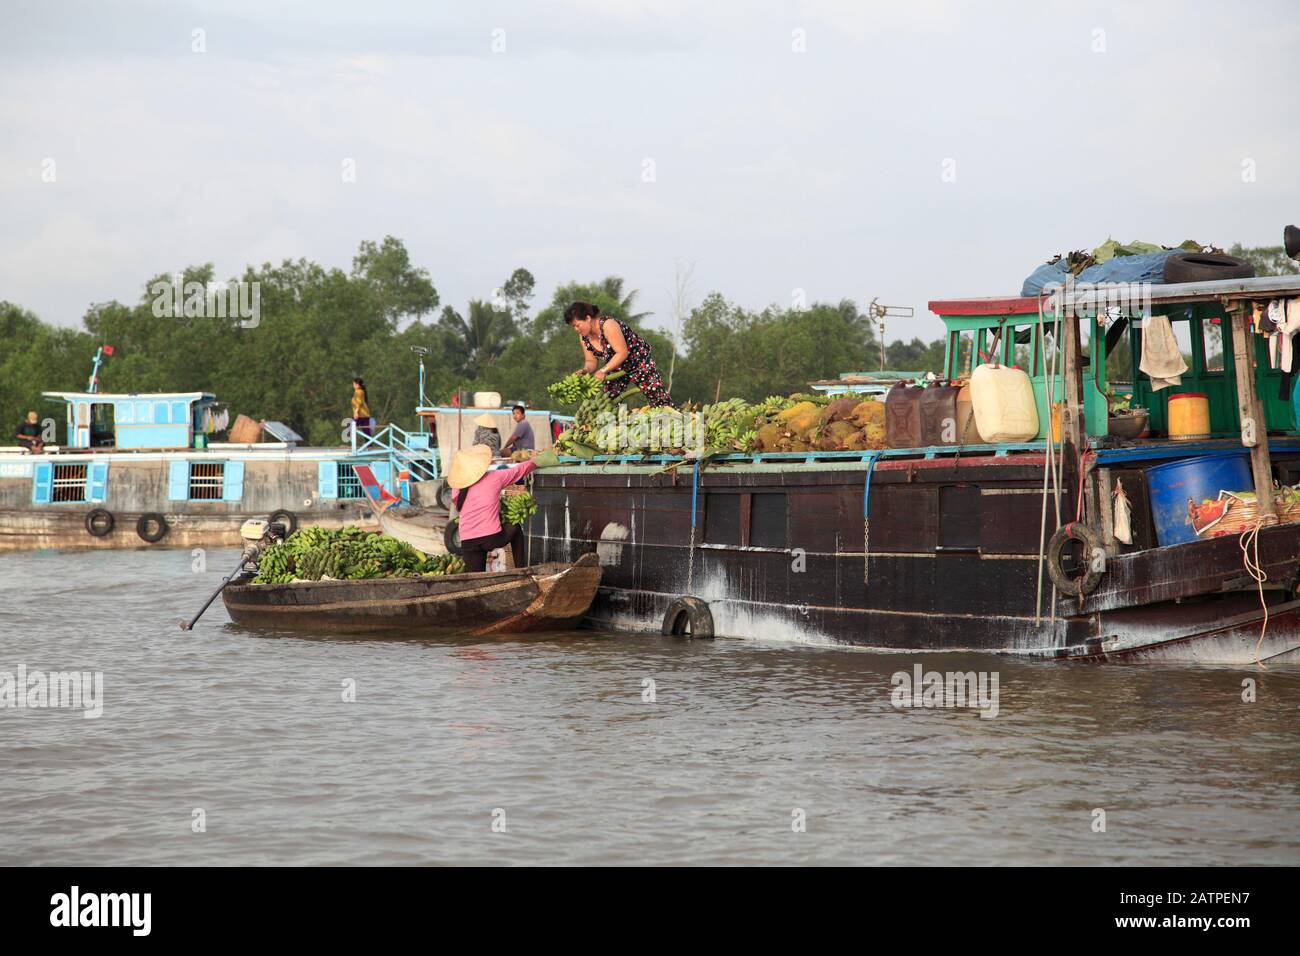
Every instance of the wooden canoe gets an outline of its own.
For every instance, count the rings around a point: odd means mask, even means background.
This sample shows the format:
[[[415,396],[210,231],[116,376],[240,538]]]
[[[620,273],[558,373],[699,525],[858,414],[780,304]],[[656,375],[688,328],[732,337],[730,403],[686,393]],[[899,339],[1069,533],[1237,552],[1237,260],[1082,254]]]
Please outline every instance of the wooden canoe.
[[[588,610],[601,579],[601,567],[595,554],[586,554],[573,564],[555,563],[504,571],[407,578],[390,578],[350,581],[303,581],[277,585],[231,584],[221,594],[232,621],[242,626],[354,632],[399,629],[476,635],[563,630],[576,626]]]

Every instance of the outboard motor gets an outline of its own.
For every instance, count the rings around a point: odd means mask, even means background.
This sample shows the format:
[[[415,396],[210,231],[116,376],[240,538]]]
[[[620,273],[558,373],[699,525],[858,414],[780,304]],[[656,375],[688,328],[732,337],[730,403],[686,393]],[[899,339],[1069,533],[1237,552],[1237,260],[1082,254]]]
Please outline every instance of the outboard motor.
[[[241,525],[240,535],[246,544],[241,559],[241,571],[256,573],[257,567],[257,560],[263,550],[275,544],[282,543],[286,537],[286,529],[284,524],[263,519],[248,519]]]

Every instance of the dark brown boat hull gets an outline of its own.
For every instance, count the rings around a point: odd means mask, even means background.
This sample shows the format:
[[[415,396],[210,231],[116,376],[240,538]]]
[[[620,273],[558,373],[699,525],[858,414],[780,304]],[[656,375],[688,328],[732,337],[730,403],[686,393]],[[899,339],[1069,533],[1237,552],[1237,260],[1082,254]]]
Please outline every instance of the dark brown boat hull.
[[[842,643],[881,651],[983,651],[1059,658],[1188,660],[1221,663],[1251,663],[1263,624],[1259,592],[1245,570],[1236,536],[1162,548],[1145,547],[1112,557],[1098,589],[1082,601],[1056,595],[1045,573],[1040,597],[1038,545],[1043,506],[1041,454],[882,462],[870,480],[870,528],[863,521],[865,470],[841,465],[708,469],[693,493],[691,476],[599,465],[539,473],[533,487],[540,511],[529,523],[532,553],[550,560],[571,560],[586,551],[599,553],[605,575],[588,621],[622,629],[659,630],[675,599],[689,594],[707,604],[718,636],[816,643]],[[1261,529],[1258,560],[1267,572],[1270,619],[1259,657],[1283,659],[1300,649],[1300,614],[1283,605],[1294,595],[1300,558],[1300,525]],[[1067,496],[1061,512],[1074,512]]]

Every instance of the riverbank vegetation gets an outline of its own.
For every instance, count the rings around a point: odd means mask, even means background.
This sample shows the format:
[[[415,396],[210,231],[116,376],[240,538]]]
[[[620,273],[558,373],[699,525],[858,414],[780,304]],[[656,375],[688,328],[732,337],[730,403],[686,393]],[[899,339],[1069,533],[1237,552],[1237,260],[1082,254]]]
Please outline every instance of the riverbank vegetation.
[[[546,388],[581,364],[576,334],[562,321],[564,306],[576,299],[590,300],[646,337],[676,401],[710,402],[733,397],[752,402],[805,390],[809,381],[880,366],[880,351],[873,324],[854,300],[749,310],[714,291],[683,313],[676,344],[652,315],[637,310],[638,294],[619,277],[564,283],[535,309],[535,280],[521,267],[503,278],[502,286],[462,305],[443,304],[428,270],[412,263],[402,241],[388,236],[379,242],[363,241],[348,271],[301,260],[251,267],[228,282],[258,283],[257,316],[213,317],[208,309],[175,307],[181,314],[157,315],[158,285],[175,285],[167,273],[148,279],[136,303],[108,302],[91,305],[79,330],[47,323],[17,304],[0,301],[0,416],[8,429],[29,409],[52,415],[54,408],[40,398],[41,391],[85,389],[96,346],[112,344],[115,353],[100,373],[100,391],[210,391],[236,413],[286,422],[314,444],[337,444],[355,375],[366,379],[373,417],[414,428],[418,365],[410,347],[425,347],[426,393],[435,404],[447,404],[456,391],[491,390],[542,408],[551,403]],[[884,363],[891,369],[939,371],[944,344],[915,339],[889,342]],[[181,280],[209,287],[217,278],[211,265],[187,268]]]

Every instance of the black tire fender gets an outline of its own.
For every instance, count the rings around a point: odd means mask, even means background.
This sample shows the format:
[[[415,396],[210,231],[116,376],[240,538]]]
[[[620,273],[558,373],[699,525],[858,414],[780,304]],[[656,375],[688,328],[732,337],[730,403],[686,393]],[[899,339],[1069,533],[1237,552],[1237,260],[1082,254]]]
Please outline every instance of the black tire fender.
[[[268,523],[279,523],[285,526],[285,536],[287,537],[295,532],[298,527],[298,520],[296,516],[293,512],[281,509],[273,513],[269,516]]]
[[[1045,560],[1049,576],[1059,592],[1071,596],[1087,595],[1094,591],[1099,584],[1104,572],[1093,567],[1092,556],[1101,545],[1100,535],[1089,526],[1078,522],[1071,522],[1058,528],[1049,540],[1045,554]],[[1066,549],[1073,541],[1081,544],[1087,570],[1078,577],[1070,577],[1064,567],[1064,557]]]
[[[463,554],[459,532],[459,517],[450,520],[445,527],[444,532],[444,543],[449,553],[459,556]]]
[[[143,540],[149,543],[155,543],[162,540],[168,532],[168,525],[163,515],[156,513],[147,513],[141,515],[136,524],[136,533]]]
[[[1240,258],[1222,254],[1183,252],[1170,256],[1165,262],[1163,272],[1165,283],[1199,282],[1254,277],[1256,273],[1254,266]]]
[[[436,489],[435,498],[435,502],[436,506],[444,510],[450,511],[453,491],[447,483],[443,480]]]
[[[682,596],[673,601],[664,617],[661,632],[664,636],[688,636],[693,639],[712,639],[714,635],[714,626],[712,614],[707,603],[696,597]]]
[[[115,525],[115,516],[109,511],[102,508],[96,508],[87,513],[84,520],[85,529],[92,537],[103,537],[111,533]]]

